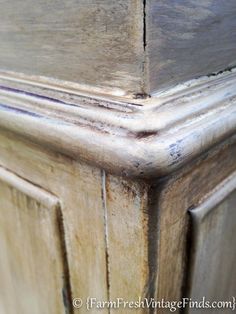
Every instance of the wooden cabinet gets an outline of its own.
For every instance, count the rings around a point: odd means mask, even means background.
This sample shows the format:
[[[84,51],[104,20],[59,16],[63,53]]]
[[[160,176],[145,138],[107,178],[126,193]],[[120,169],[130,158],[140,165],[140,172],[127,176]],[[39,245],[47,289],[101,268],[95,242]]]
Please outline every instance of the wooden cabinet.
[[[35,3],[30,0],[20,4],[14,1],[3,1],[0,16],[1,33],[0,64],[0,314],[18,314],[102,313],[106,314],[151,313],[169,313],[168,307],[154,308],[140,305],[133,309],[129,302],[148,300],[178,301],[185,297],[227,300],[236,292],[234,264],[236,260],[234,242],[236,237],[235,192],[236,150],[236,90],[235,53],[234,0],[224,4],[219,1],[182,2],[158,1],[87,1],[49,2],[42,0]],[[121,303],[118,309],[104,302],[117,301],[118,297],[129,304]],[[193,309],[185,308],[185,313],[192,313]],[[228,309],[222,309],[221,313],[227,313]]]

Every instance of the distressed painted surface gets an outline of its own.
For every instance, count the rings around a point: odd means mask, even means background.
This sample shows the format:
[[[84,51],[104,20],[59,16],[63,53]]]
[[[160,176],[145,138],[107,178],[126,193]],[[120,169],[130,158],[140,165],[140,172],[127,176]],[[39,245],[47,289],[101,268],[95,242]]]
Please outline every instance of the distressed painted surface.
[[[51,1],[41,0],[37,1],[27,0],[25,2],[1,0],[0,25],[1,30],[0,37],[1,44],[0,51],[0,69],[5,70],[19,72],[29,75],[50,77],[57,79],[98,87],[120,89],[132,92],[140,90],[142,85],[142,64],[143,58],[142,29],[143,25],[142,12],[142,1],[136,0],[119,0],[115,1],[105,0],[87,0]]]
[[[147,14],[146,18],[147,28],[147,45],[146,49],[149,63],[149,79],[151,92],[177,84],[203,75],[207,75],[224,69],[236,65],[236,4],[235,0],[229,0],[225,1],[217,0],[202,0],[198,1],[192,0],[182,0],[178,1],[166,0],[152,0],[147,1],[146,10]]]
[[[149,280],[148,249],[148,197],[147,192],[148,186],[137,182],[128,181],[109,175],[106,178],[106,199],[107,221],[108,262],[109,282],[109,294],[110,300],[116,300],[116,298],[123,298],[123,300],[134,301],[144,297],[148,294],[149,286]],[[121,306],[118,312],[123,314],[130,313],[144,313],[144,309],[136,309],[124,308]],[[111,309],[110,313],[117,313],[117,309]]]
[[[151,273],[149,260],[152,253],[148,245],[148,240],[150,236],[149,223],[149,209],[148,183],[124,180],[64,156],[39,147],[31,143],[17,139],[13,134],[0,131],[0,164],[29,179],[35,183],[60,196],[64,220],[65,240],[68,260],[72,297],[78,297],[84,300],[90,296],[96,298],[101,301],[114,300],[119,297],[132,301],[149,294]],[[81,309],[77,309],[74,313],[88,313],[84,305]],[[97,313],[98,309],[92,308],[89,313]],[[106,309],[98,311],[104,314],[110,312]],[[119,313],[127,313],[127,309],[121,309]],[[141,309],[135,313],[141,313]],[[111,309],[111,313],[116,311]]]
[[[100,300],[107,300],[106,260],[105,257],[106,251],[104,233],[104,212],[102,198],[102,188],[101,171],[97,169],[71,159],[61,154],[56,153],[28,142],[24,142],[10,133],[6,133],[1,130],[0,135],[0,164],[37,185],[54,194],[60,196],[60,200],[62,204],[63,221],[65,236],[65,241],[69,270],[72,298],[80,298],[85,301],[88,296],[94,297]],[[76,310],[76,313],[87,313],[85,305],[80,309]],[[96,309],[89,311],[93,314],[97,313]],[[100,310],[101,313],[106,314],[107,310]],[[61,278],[61,273],[57,273],[57,277]],[[4,200],[4,193],[0,199]]]
[[[64,86],[93,90],[97,88],[101,92],[119,95],[134,94],[148,94],[203,75],[207,75],[236,65],[236,24],[235,20],[236,4],[234,0],[223,1],[219,0],[182,1],[160,0],[143,1],[139,0],[119,0],[115,1],[103,0],[88,0],[51,1],[41,0],[36,2],[32,0],[27,0],[23,2],[1,0],[0,23],[1,30],[0,37],[1,44],[0,51],[0,70],[5,71],[10,71],[22,73],[36,81],[41,80],[40,76],[54,79],[46,82],[57,83],[56,78]]]
[[[140,105],[126,102],[118,103],[114,101],[87,96],[77,97],[70,91],[62,93],[52,89],[48,91],[41,87],[37,89],[32,89],[30,84],[15,84],[8,86],[9,81],[5,79],[0,80],[4,85],[0,87],[0,126],[29,139],[34,142],[60,152],[74,159],[79,158],[100,168],[118,175],[140,177],[155,177],[167,174],[184,165],[211,147],[231,136],[236,130],[236,70],[231,73],[218,74],[215,78],[202,79],[189,87],[185,86],[181,89],[174,89],[158,97],[154,97]]]
[[[0,163],[8,168],[38,185],[60,196],[63,211],[66,248],[69,265],[69,271],[73,297],[80,297],[84,299],[88,296],[93,296],[100,300],[114,299],[119,296],[132,301],[144,296],[171,299],[177,299],[181,297],[186,271],[186,235],[188,227],[187,210],[191,205],[195,204],[235,169],[235,148],[226,145],[186,168],[167,180],[164,184],[159,183],[150,192],[151,186],[147,182],[138,180],[133,181],[109,175],[97,169],[18,138],[14,134],[0,131]],[[149,313],[148,310],[129,310],[136,313]],[[74,313],[88,313],[83,307]],[[5,200],[7,194],[3,190],[1,199]],[[38,217],[28,217],[33,219],[34,224]],[[96,308],[89,313],[98,313]],[[100,313],[109,313],[106,309]],[[128,313],[126,309],[119,312]]]
[[[67,297],[68,293],[66,283],[67,277],[64,271],[63,240],[60,231],[58,205],[53,196],[42,190],[31,185],[27,182],[14,176],[13,180],[8,180],[13,175],[9,172],[6,172],[6,181],[1,167],[0,169],[0,274],[0,312],[10,314],[16,313],[27,314],[39,314],[43,313],[52,314],[62,314],[67,312]],[[14,180],[16,181],[21,191],[14,185]],[[65,298],[63,303],[63,293]]]
[[[193,90],[178,91],[174,102],[167,96],[167,101],[155,106],[149,110],[140,111],[133,125],[128,113],[134,114],[129,107],[93,100],[96,104],[86,108],[86,104],[77,108],[78,103],[56,102],[40,89],[40,97],[11,89],[1,89],[0,165],[16,173],[21,177],[60,199],[64,231],[66,258],[68,262],[72,297],[79,297],[85,301],[89,295],[102,301],[122,297],[131,301],[143,296],[176,300],[181,298],[185,284],[187,268],[187,237],[189,229],[188,208],[195,206],[223,180],[235,170],[235,132],[234,80],[220,76],[221,86],[207,80]],[[116,312],[112,310],[105,309],[98,311],[105,314]],[[88,311],[83,307],[74,312],[83,314]],[[147,309],[138,309],[138,313],[152,313]],[[135,126],[144,121],[142,132]],[[178,168],[172,168],[172,164],[176,164],[182,160]],[[71,94],[64,94],[65,100],[70,99]],[[53,91],[53,97],[61,99],[57,93]],[[155,129],[156,119],[161,124]],[[94,309],[90,313],[97,313],[98,309]],[[175,103],[179,109],[176,115]],[[155,127],[151,134],[149,127]],[[108,119],[107,111],[112,115]],[[5,193],[0,198],[4,201]],[[96,114],[91,115],[93,108]],[[127,314],[127,309],[121,311]]]
[[[186,276],[189,276],[188,269],[188,234],[190,230],[189,217],[187,213],[188,209],[193,207],[197,207],[197,204],[219,184],[227,178],[236,168],[235,156],[236,152],[236,145],[229,144],[209,153],[198,160],[175,173],[160,186],[160,194],[158,203],[159,213],[158,253],[157,254],[158,258],[157,265],[158,270],[156,299],[177,300],[182,299],[183,293],[186,297]],[[163,311],[163,313],[169,313],[169,310]]]
[[[190,267],[191,271],[188,277],[190,281],[188,294],[192,299],[201,301],[204,295],[208,301],[230,301],[235,294],[236,288],[236,272],[235,268],[236,254],[235,244],[236,228],[236,173],[230,180],[220,187],[220,191],[214,191],[213,195],[199,206],[190,211],[193,222],[193,238],[191,250],[191,262]],[[222,199],[216,205],[215,202],[219,193],[224,194]],[[198,310],[190,309],[188,313],[201,313],[203,310]],[[222,309],[221,313],[231,313],[233,309]],[[212,310],[205,311],[212,314]]]

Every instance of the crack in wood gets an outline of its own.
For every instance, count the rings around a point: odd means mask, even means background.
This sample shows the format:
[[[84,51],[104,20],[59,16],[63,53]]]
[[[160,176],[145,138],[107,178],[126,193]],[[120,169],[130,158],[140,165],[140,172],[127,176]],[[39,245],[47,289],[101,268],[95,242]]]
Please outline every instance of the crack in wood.
[[[108,217],[106,199],[107,198],[106,191],[106,173],[103,169],[101,172],[102,186],[102,199],[104,215],[104,231],[105,245],[105,249],[106,269],[106,273],[107,293],[107,298],[109,302],[110,300],[110,274],[109,255],[109,242],[108,223]],[[108,308],[108,314],[110,314],[110,308]]]

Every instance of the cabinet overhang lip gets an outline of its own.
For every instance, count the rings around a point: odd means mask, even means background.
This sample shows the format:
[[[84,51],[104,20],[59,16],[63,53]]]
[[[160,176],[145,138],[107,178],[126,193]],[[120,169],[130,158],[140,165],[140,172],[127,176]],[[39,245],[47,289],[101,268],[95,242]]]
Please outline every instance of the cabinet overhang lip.
[[[91,129],[65,123],[49,118],[27,115],[23,112],[19,112],[0,109],[0,127],[8,130],[30,139],[32,141],[46,146],[64,154],[89,162],[106,170],[123,176],[140,177],[156,177],[168,174],[208,149],[212,146],[222,141],[235,133],[236,129],[236,102],[224,112],[221,117],[211,117],[210,121],[202,121],[198,126],[193,127],[190,125],[181,131],[179,130],[171,134],[155,135],[148,138],[135,138],[128,136],[122,136],[109,134],[96,131]],[[207,126],[203,123],[207,122]]]
[[[0,127],[28,138],[32,141],[41,144],[75,158],[80,159],[122,176],[151,178],[165,176],[210,148],[214,145],[221,142],[236,132],[236,77],[235,73],[221,77],[219,88],[207,91],[207,82],[201,88],[203,96],[193,97],[189,89],[181,110],[177,110],[170,104],[172,110],[166,115],[169,106],[144,106],[130,113],[123,113],[103,108],[93,112],[88,108],[73,108],[69,111],[62,106],[58,107],[50,101],[45,103],[40,100],[36,101],[33,96],[29,95],[23,98],[13,93],[0,92]]]
[[[60,90],[56,91],[50,84],[40,90],[37,84],[22,84],[21,80],[17,81],[18,78],[12,81],[11,75],[9,81],[6,76],[2,79],[0,71],[0,103],[5,103],[17,108],[24,109],[47,116],[56,115],[62,120],[70,120],[84,124],[89,122],[92,127],[103,124],[112,133],[123,129],[135,136],[150,135],[150,133],[159,133],[184,123],[197,119],[208,111],[218,110],[225,103],[236,99],[236,70],[232,70],[232,72],[221,74],[213,78],[202,78],[193,83],[185,84],[180,88],[172,88],[156,97],[136,103],[132,103],[131,99],[119,99],[99,97],[96,95],[73,94],[73,89],[71,93]],[[76,101],[70,98],[77,97]]]

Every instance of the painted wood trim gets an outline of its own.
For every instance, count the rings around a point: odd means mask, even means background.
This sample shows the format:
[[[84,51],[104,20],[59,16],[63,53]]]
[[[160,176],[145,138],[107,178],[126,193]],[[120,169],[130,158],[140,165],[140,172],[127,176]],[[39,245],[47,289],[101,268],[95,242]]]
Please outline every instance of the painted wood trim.
[[[28,85],[21,85],[20,89],[12,86],[9,81],[1,79],[0,100],[0,127],[16,133],[42,145],[49,146],[55,150],[96,165],[106,170],[123,176],[144,177],[162,176],[173,171],[216,144],[234,134],[236,129],[236,71],[231,71],[220,75],[214,78],[204,78],[179,87],[139,103],[123,102],[90,97],[86,96],[81,97],[62,92],[57,96],[48,88],[50,96],[44,91],[34,93]]]
[[[192,256],[189,264],[191,269],[190,270],[190,277],[188,283],[188,287],[191,287],[193,279],[196,260],[194,258],[196,250],[197,250],[198,240],[200,236],[201,228],[201,224],[208,215],[218,206],[227,199],[227,197],[233,193],[236,189],[236,170],[233,173],[213,189],[209,194],[204,196],[202,200],[199,203],[199,205],[189,210],[190,215],[191,219],[192,229],[191,235],[192,233],[192,246],[193,256]],[[188,293],[192,293],[189,290]]]
[[[50,193],[38,187],[14,174],[13,172],[7,170],[0,166],[0,180],[7,184],[11,186],[22,193],[34,199],[41,204],[47,208],[55,209],[59,207],[60,207],[60,202],[58,198]]]
[[[47,210],[54,218],[56,234],[53,234],[53,237],[55,237],[55,241],[58,242],[58,251],[57,253],[61,260],[60,260],[59,264],[61,264],[61,272],[57,274],[57,278],[62,284],[60,293],[58,293],[58,298],[55,304],[61,303],[62,307],[62,311],[66,313],[73,313],[73,310],[71,296],[71,287],[66,245],[65,238],[64,222],[61,202],[59,198],[51,193],[19,176],[5,168],[0,165],[0,182],[14,190],[24,195],[30,199],[34,200],[39,208]],[[48,238],[49,242],[47,243],[50,247],[51,244],[49,236]],[[36,221],[36,223],[40,224],[40,221]],[[51,229],[48,225],[48,231]],[[4,198],[3,200],[3,208],[4,206]],[[32,250],[32,247],[28,248]]]
[[[71,288],[71,298],[81,297],[84,301],[89,296],[95,297],[100,300],[107,300],[106,260],[105,233],[104,231],[106,222],[104,220],[103,193],[101,174],[101,170],[90,166],[57,153],[42,146],[38,146],[24,140],[23,141],[12,133],[7,132],[7,134],[1,130],[0,135],[0,163],[5,169],[9,169],[20,177],[33,183],[33,185],[59,198],[61,205],[59,212],[59,220],[61,223],[61,231],[60,233],[64,240],[65,251],[68,263],[69,280]],[[105,308],[102,312],[107,313]]]
[[[189,211],[191,220],[191,248],[189,262],[188,273],[186,287],[185,296],[197,299],[204,296],[209,300],[219,300],[218,298],[226,299],[231,297],[231,293],[235,290],[235,283],[234,278],[236,273],[233,272],[235,259],[235,252],[233,239],[235,235],[235,202],[236,180],[236,172],[234,172],[217,186],[207,195],[204,196],[197,206]],[[219,277],[220,286],[215,286],[215,279]],[[191,313],[194,311],[190,309],[186,313]]]
[[[193,222],[197,224],[199,222],[205,218],[210,212],[212,210],[218,205],[226,199],[236,188],[236,172],[233,172],[229,177],[218,185],[215,189],[210,192],[210,195],[206,195],[200,202],[200,205],[190,210],[190,213],[193,219]]]
[[[186,277],[188,276],[189,260],[190,237],[189,236],[191,230],[190,223],[190,216],[188,213],[188,208],[196,208],[199,204],[203,202],[203,197],[207,195],[208,197],[215,188],[236,170],[235,155],[236,157],[236,145],[229,140],[201,156],[201,157],[187,165],[170,176],[160,180],[158,203],[157,207],[159,212],[158,221],[159,226],[158,239],[158,271],[156,299],[177,300],[182,299],[186,286]]]

